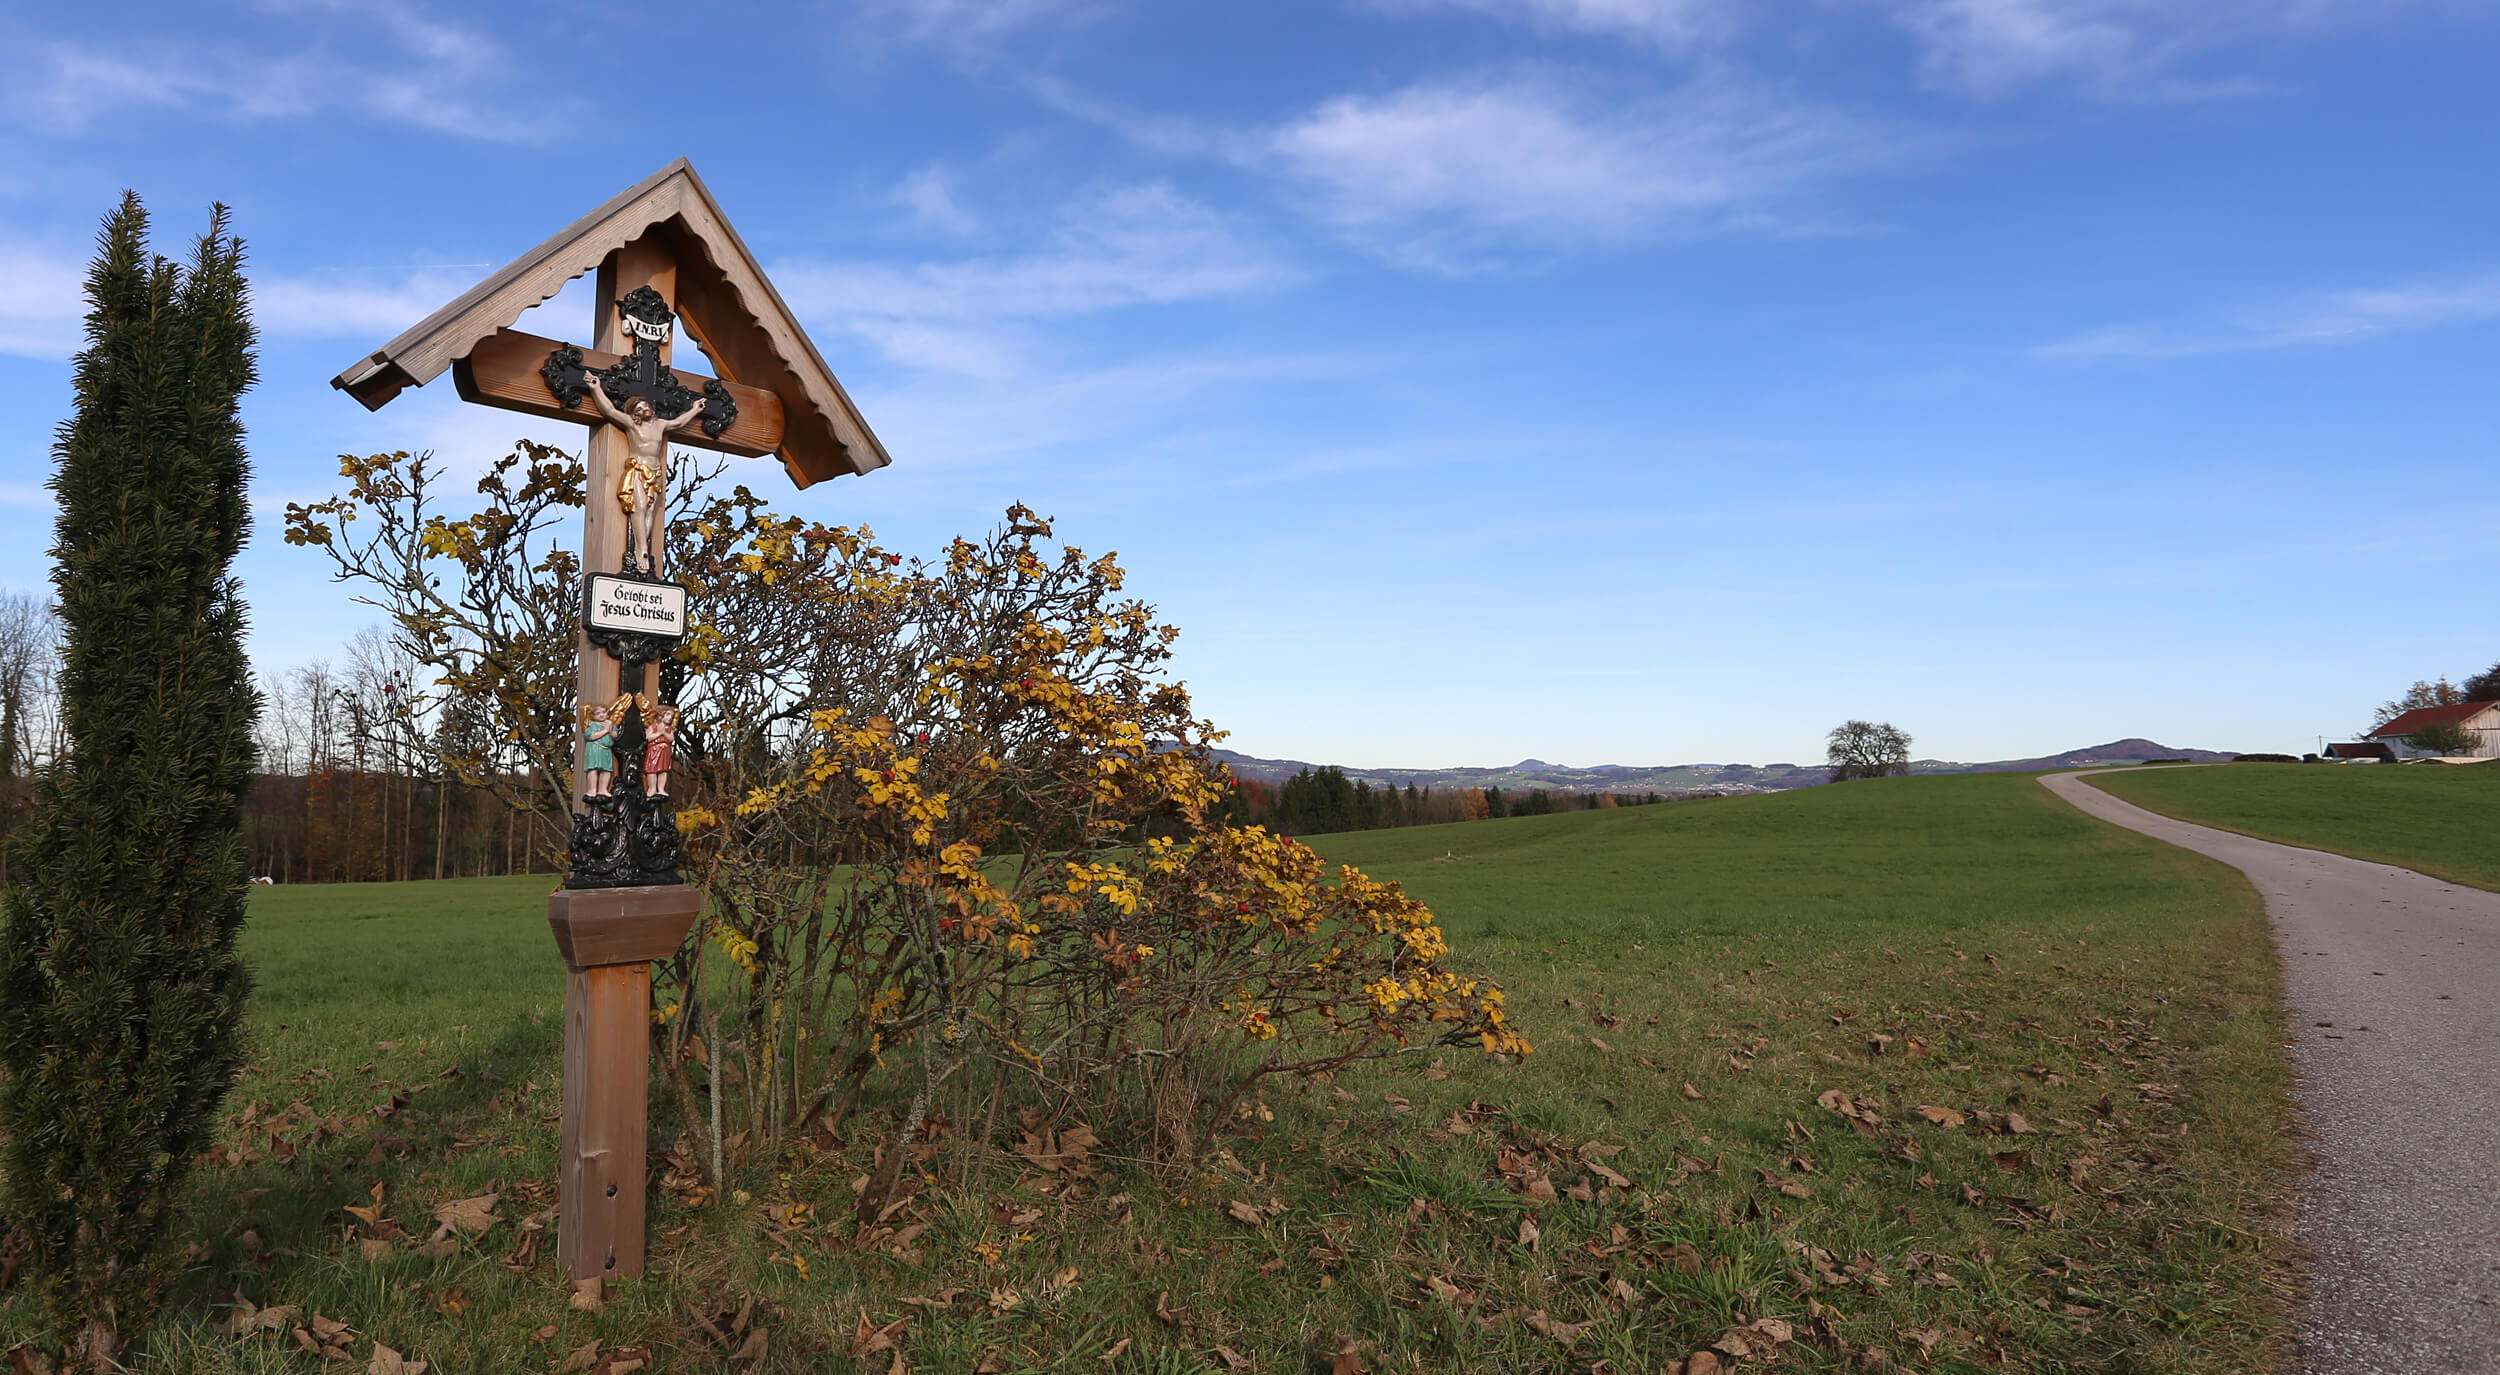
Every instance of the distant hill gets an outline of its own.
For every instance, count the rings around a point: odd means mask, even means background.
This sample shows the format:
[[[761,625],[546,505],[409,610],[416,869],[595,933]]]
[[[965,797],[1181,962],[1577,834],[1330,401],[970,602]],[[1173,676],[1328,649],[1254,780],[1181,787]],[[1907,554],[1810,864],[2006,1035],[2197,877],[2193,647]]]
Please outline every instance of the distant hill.
[[[1914,764],[1915,771],[1965,772],[2045,770],[2140,763],[2151,759],[2173,759],[2199,763],[2226,762],[2233,758],[2233,753],[2191,749],[2176,749],[2142,738],[2129,738],[2034,759],[1972,764],[1940,765],[1932,769]]]
[[[1509,766],[1408,769],[1339,766],[1350,779],[1382,786],[1446,789],[1499,787],[1506,792],[1540,789],[1575,792],[1609,791],[1684,795],[1761,793],[1821,784],[1829,777],[1824,764],[1685,764],[1654,766],[1604,765],[1576,768],[1529,758]],[[2034,759],[1971,763],[1935,760],[1913,761],[1914,774],[2038,770],[2143,762],[2150,759],[2184,759],[2196,762],[2227,762],[2231,753],[2173,748],[2140,738],[2130,738]],[[1310,761],[1261,758],[1219,748],[1213,752],[1241,778],[1278,784],[1303,770],[1323,767]]]

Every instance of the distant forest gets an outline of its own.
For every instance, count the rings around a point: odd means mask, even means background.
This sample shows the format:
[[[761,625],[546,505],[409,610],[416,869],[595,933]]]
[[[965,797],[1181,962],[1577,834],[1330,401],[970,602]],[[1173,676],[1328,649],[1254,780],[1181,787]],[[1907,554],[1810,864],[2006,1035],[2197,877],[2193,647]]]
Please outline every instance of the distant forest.
[[[1656,804],[1666,799],[1659,793],[1566,792],[1542,789],[1505,791],[1500,788],[1373,787],[1368,781],[1350,780],[1338,766],[1305,769],[1278,785],[1239,778],[1229,820],[1242,824],[1263,826],[1286,835],[1298,836]]]
[[[504,799],[543,797],[515,749],[503,776],[464,782],[441,769],[443,733],[479,728],[456,714],[429,718],[410,709],[415,666],[376,629],[353,636],[341,663],[320,662],[260,680],[259,769],[244,806],[243,831],[255,875],[280,883],[377,881],[549,872],[560,866],[569,823],[559,809],[518,809]],[[1327,766],[1305,769],[1277,785],[1239,777],[1225,819],[1298,836],[1652,804],[1668,799],[1659,793],[1374,785]],[[34,772],[58,757],[64,743],[54,695],[58,628],[44,603],[23,595],[0,595],[0,883],[8,880],[5,839],[29,814]]]

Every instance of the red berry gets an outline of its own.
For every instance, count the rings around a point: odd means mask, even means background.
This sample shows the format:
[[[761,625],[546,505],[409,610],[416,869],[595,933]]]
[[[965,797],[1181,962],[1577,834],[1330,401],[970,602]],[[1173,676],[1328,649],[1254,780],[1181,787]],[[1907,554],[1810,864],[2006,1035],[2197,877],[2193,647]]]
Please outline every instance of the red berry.
[[[895,777],[894,771],[889,769],[882,772],[883,780],[890,783],[894,781]]]
[[[915,739],[916,743],[924,745],[928,743],[929,737],[926,731],[916,733]]]
[[[1246,900],[1237,903],[1237,912],[1245,914],[1250,911],[1250,905]]]

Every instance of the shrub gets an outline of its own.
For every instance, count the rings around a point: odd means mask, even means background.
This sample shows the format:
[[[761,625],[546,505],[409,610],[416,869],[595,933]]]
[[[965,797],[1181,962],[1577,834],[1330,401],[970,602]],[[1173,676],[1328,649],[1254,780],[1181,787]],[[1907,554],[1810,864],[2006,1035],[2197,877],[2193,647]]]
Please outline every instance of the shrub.
[[[2245,753],[2234,755],[2231,762],[2289,763],[2299,762],[2293,755],[2280,753]]]
[[[1158,678],[1174,635],[1141,602],[1116,600],[1124,576],[1114,561],[1050,545],[1050,526],[1020,506],[984,542],[956,541],[937,564],[904,566],[851,531],[756,524],[732,503],[700,521],[688,578],[760,577],[789,597],[837,587],[875,613],[825,632],[852,637],[835,655],[866,664],[780,741],[736,692],[688,694],[721,750],[697,770],[697,804],[680,819],[719,916],[710,937],[731,965],[722,1011],[738,1030],[751,1129],[847,1119],[882,1072],[909,1089],[888,1161],[942,1098],[956,1119],[995,1122],[1009,1097],[1111,1127],[1124,1120],[1162,1155],[1183,1156],[1266,1075],[1315,1073],[1414,1044],[1468,1042],[1497,1053],[1528,1048],[1504,1024],[1499,989],[1439,968],[1447,949],[1429,911],[1399,889],[1346,868],[1329,875],[1315,853],[1283,837],[1217,820],[1232,783],[1182,688]],[[671,1017],[685,1036],[709,985],[697,962],[681,961]],[[716,680],[726,631],[709,619],[697,628],[697,677]]]
[[[34,814],[12,838],[14,873],[0,946],[0,1135],[6,1135],[8,1204],[62,1343],[80,1363],[103,1370],[149,1317],[180,1258],[169,1251],[169,1225],[182,1188],[243,1058],[240,1023],[250,979],[234,948],[245,917],[246,857],[240,841],[240,801],[251,780],[255,703],[242,644],[245,612],[229,568],[249,526],[239,400],[255,376],[240,250],[219,207],[187,270],[147,251],[145,210],[126,195],[88,279],[87,348],[76,359],[76,413],[57,441],[55,577],[65,641],[58,683],[69,748],[39,779]]]
[[[2410,733],[2407,740],[2414,748],[2442,756],[2449,756],[2469,752],[2479,744],[2476,733],[2467,729],[2462,723],[2453,721],[2439,721],[2426,724]]]
[[[1408,896],[1270,833],[1221,823],[1232,781],[1210,749],[1221,738],[1163,673],[1176,632],[1129,598],[1118,562],[1056,543],[1049,523],[1019,505],[983,541],[956,540],[935,560],[908,560],[858,530],[788,517],[680,458],[667,565],[692,592],[689,636],[661,680],[682,710],[673,792],[692,879],[707,888],[710,916],[656,976],[664,1065],[689,1122],[714,1122],[715,1183],[723,1138],[845,1126],[864,1104],[892,1103],[898,1140],[862,1206],[874,1207],[931,1110],[993,1131],[1007,1103],[1135,1131],[1147,1148],[1180,1156],[1270,1074],[1304,1074],[1430,1042],[1524,1054],[1493,986],[1449,973],[1432,914]],[[444,675],[430,713],[458,695],[495,713],[493,732],[529,753],[540,797],[566,796],[574,562],[550,537],[584,497],[579,460],[525,443],[480,481],[481,510],[459,518],[427,513],[430,457],[342,459],[348,494],[289,512],[289,541],[322,549],[392,615],[403,647]],[[447,761],[456,777],[494,776],[483,756]]]

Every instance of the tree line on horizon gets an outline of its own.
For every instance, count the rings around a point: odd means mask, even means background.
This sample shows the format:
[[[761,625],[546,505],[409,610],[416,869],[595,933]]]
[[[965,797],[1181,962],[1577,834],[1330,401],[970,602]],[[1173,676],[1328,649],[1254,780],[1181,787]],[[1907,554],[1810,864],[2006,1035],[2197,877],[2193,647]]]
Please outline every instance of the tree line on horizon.
[[[444,765],[445,748],[459,732],[477,733],[482,724],[457,712],[428,714],[411,707],[413,667],[378,628],[353,636],[341,661],[318,660],[285,672],[257,674],[260,711],[252,732],[255,761],[250,786],[242,801],[243,842],[252,876],[282,883],[384,881],[514,874],[549,871],[568,831],[565,817],[510,806],[484,788],[465,786]],[[26,594],[0,594],[0,884],[13,877],[6,841],[32,813],[35,773],[63,753],[66,739],[56,694],[61,639],[58,621],[47,602]],[[505,766],[517,777],[529,768],[516,750]]]
[[[480,728],[456,711],[427,713],[413,708],[415,667],[381,630],[370,627],[350,639],[342,656],[258,676],[261,711],[253,732],[257,764],[243,804],[243,838],[253,876],[287,884],[418,880],[544,872],[559,866],[567,818],[513,806],[489,789],[464,785],[445,764],[446,749]],[[1332,765],[1304,770],[1278,784],[1238,777],[1225,819],[1292,837],[1656,804],[1680,793],[1375,785]],[[60,723],[51,696],[59,630],[46,603],[18,593],[0,598],[0,841],[20,824],[31,805],[33,771],[60,751]],[[531,766],[516,749],[505,766],[517,781]],[[535,790],[522,785],[506,793],[529,797]]]
[[[1670,800],[1660,793],[1581,792],[1540,789],[1506,791],[1499,787],[1442,788],[1387,785],[1374,788],[1368,780],[1349,777],[1340,766],[1306,767],[1278,785],[1237,777],[1229,820],[1240,825],[1258,825],[1283,835],[1300,836],[1647,805]]]

